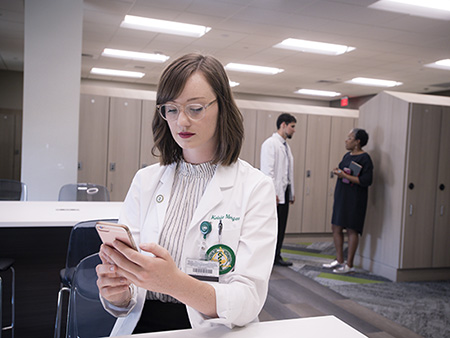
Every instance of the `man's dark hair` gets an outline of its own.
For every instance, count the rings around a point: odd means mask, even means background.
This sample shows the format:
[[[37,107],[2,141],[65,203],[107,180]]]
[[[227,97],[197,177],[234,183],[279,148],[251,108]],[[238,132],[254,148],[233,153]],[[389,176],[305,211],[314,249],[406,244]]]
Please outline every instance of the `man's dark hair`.
[[[277,127],[278,130],[284,121],[286,124],[287,125],[293,122],[295,123],[297,122],[296,118],[292,115],[287,113],[282,113],[282,114],[278,116],[276,123]]]

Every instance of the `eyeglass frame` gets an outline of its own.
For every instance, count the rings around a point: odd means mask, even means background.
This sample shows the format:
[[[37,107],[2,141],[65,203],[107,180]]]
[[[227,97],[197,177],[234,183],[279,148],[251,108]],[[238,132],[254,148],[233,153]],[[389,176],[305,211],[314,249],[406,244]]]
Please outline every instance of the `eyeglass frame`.
[[[183,107],[183,111],[189,119],[194,121],[198,121],[204,118],[206,109],[210,107],[211,105],[217,101],[217,98],[212,101],[204,105],[203,105],[199,103],[192,103],[184,105],[177,104],[173,103],[166,103],[155,106],[158,110],[159,115],[166,121],[169,121],[169,119],[165,117],[161,111],[161,107],[169,105],[176,107],[177,111],[176,118],[170,119],[170,121],[176,121],[178,118],[181,111],[181,107]],[[192,117],[189,112],[186,111],[186,107],[190,107],[188,106],[197,106],[202,107],[202,115],[201,117],[197,119],[193,118]]]

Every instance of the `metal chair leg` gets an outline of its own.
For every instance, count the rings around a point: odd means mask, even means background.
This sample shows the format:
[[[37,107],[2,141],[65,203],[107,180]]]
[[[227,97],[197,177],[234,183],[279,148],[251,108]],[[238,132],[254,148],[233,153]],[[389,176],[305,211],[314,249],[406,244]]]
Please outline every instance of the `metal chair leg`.
[[[69,301],[70,299],[70,288],[66,287],[62,287],[59,291],[58,293],[57,306],[57,310],[55,324],[54,334],[54,338],[60,338],[61,334],[61,323],[62,311],[63,293],[66,292],[69,294]]]

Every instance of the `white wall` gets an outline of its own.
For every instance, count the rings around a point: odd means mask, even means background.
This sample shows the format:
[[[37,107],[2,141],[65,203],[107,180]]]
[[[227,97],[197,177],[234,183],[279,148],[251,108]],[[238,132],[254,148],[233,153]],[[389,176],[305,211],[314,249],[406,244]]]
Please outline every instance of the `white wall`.
[[[77,182],[77,174],[79,106],[81,59],[83,0],[25,0],[25,33],[23,115],[22,170],[21,178],[28,186],[29,200],[57,200],[59,188],[64,184]]]

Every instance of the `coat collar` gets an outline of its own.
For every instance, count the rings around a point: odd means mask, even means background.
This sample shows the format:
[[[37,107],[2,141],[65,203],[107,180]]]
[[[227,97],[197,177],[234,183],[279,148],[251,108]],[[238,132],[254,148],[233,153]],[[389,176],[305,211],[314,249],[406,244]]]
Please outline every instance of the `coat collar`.
[[[238,170],[238,163],[234,163],[233,165],[227,166],[218,165],[215,173],[208,185],[203,195],[200,200],[199,204],[195,211],[191,221],[191,225],[197,224],[207,218],[213,208],[217,206],[223,199],[223,192],[225,189],[229,189],[233,186]],[[160,189],[158,189],[158,194],[165,196],[165,200],[157,205],[159,227],[161,232],[171,193],[174,180],[174,176],[176,171],[176,163],[173,163],[166,167],[165,172],[161,175],[160,182]]]

